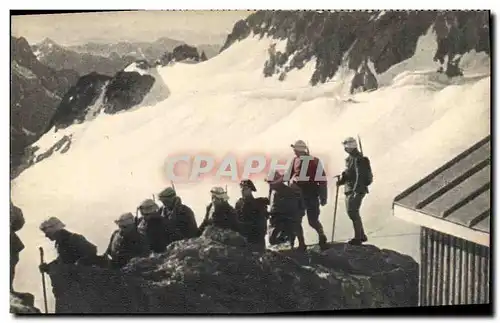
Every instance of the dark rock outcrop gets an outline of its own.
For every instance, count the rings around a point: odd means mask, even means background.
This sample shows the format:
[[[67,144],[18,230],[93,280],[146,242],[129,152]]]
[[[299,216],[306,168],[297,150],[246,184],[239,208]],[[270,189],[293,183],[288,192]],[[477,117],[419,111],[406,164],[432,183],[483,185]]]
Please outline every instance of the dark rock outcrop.
[[[361,67],[356,73],[351,83],[351,87],[350,92],[352,94],[358,92],[363,92],[375,90],[378,88],[378,83],[376,78],[372,71],[371,71],[369,67],[365,62]]]
[[[235,42],[247,38],[251,33],[287,41],[285,52],[276,52],[266,63],[264,73],[267,77],[276,74],[280,75],[280,79],[285,79],[283,73],[293,69],[301,69],[311,58],[316,57],[316,68],[310,80],[312,85],[325,82],[334,76],[341,64],[347,60],[349,68],[356,71],[363,62],[370,60],[374,65],[374,73],[379,74],[384,72],[394,65],[414,55],[419,37],[425,34],[432,26],[437,35],[438,47],[434,59],[443,63],[446,57],[450,63],[456,55],[461,55],[471,50],[490,54],[489,32],[489,11],[483,11],[345,11],[257,11],[246,19],[237,22],[221,50],[225,50]],[[452,75],[460,74],[454,71],[448,72],[448,69],[453,69],[459,64],[455,61],[446,65],[446,73]],[[288,66],[283,65],[289,60]]]
[[[10,313],[17,314],[39,314],[40,310],[34,306],[34,295],[27,293],[14,293],[10,292]]]
[[[155,81],[155,78],[149,75],[142,75],[137,72],[118,72],[107,86],[104,98],[104,112],[110,114],[129,109],[130,108],[140,103],[152,87]]]
[[[88,112],[88,108],[93,105],[104,90],[105,84],[110,81],[111,78],[107,76],[95,73],[91,73],[80,78],[76,84],[66,93],[58,107],[47,129],[48,130],[54,126],[57,128],[65,128],[76,122],[83,122]]]
[[[236,22],[231,33],[228,36],[224,44],[220,50],[220,52],[224,51],[226,49],[231,46],[234,42],[240,41],[248,37],[249,36],[252,29],[249,24],[248,17],[247,20],[240,20]]]
[[[202,62],[207,60],[207,57],[204,51],[203,50],[200,56],[200,61],[202,61]]]
[[[122,72],[117,73],[113,78],[107,76],[94,73],[81,77],[75,86],[70,89],[63,99],[50,123],[49,129],[53,127],[57,129],[65,128],[75,123],[82,123],[87,117],[92,118],[100,112],[111,114],[128,109],[138,104],[142,101],[153,85],[155,81],[154,77],[146,74],[142,75],[137,72]],[[144,62],[139,62],[137,66],[141,65]],[[101,96],[102,100],[98,101]]]
[[[251,252],[247,247],[245,239],[233,232],[209,227],[201,237],[172,243],[163,254],[155,254],[147,258],[136,258],[120,271],[91,267],[71,266],[57,266],[51,274],[58,313],[259,313],[366,308],[373,307],[417,306],[418,292],[418,265],[412,258],[387,250],[382,250],[370,245],[357,247],[343,244],[334,245],[324,253],[313,247],[305,255],[295,251],[266,251],[262,253]]]
[[[181,62],[183,61],[200,62],[201,58],[197,48],[186,44],[182,44],[174,48],[172,52],[165,52],[159,60],[159,64],[163,66],[167,65],[172,62]],[[206,61],[206,54],[205,59]]]

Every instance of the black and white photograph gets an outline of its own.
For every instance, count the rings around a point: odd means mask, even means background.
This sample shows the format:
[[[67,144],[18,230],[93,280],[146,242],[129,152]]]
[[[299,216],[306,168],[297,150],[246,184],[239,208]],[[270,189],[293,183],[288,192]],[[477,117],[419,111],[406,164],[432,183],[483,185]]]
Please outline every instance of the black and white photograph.
[[[134,10],[55,12],[10,11],[10,312],[15,315],[104,314],[257,314],[338,313],[370,310],[371,314],[442,308],[445,313],[471,305],[479,314],[492,312],[491,214],[492,172],[491,11],[484,10]]]

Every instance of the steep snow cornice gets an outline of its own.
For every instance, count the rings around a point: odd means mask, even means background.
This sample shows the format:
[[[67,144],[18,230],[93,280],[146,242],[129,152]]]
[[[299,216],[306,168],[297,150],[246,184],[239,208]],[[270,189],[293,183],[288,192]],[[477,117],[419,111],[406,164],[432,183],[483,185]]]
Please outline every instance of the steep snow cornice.
[[[436,35],[438,47],[433,58],[442,64],[446,62],[446,72],[455,75],[452,70],[459,62],[460,56],[472,50],[490,54],[489,31],[489,11],[483,11],[335,11],[259,11],[237,22],[221,50],[225,50],[235,42],[246,38],[252,33],[261,37],[265,36],[287,41],[285,52],[278,52],[275,64],[279,67],[288,62],[287,70],[301,68],[314,57],[316,58],[316,68],[310,80],[311,84],[324,83],[335,75],[347,52],[348,67],[356,71],[360,65],[371,61],[377,74],[385,72],[392,66],[412,57],[415,53],[418,39],[432,28]],[[280,69],[267,68],[265,72],[268,76],[279,73]]]

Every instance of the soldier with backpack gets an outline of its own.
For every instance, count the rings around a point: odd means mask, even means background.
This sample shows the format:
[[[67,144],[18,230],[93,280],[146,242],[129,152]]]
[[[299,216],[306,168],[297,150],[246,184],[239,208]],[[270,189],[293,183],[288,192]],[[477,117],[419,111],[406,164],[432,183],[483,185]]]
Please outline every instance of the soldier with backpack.
[[[359,210],[363,199],[368,192],[368,186],[372,183],[373,177],[369,159],[362,154],[358,149],[357,140],[351,137],[349,137],[342,142],[345,150],[349,155],[346,159],[346,168],[342,173],[340,178],[337,183],[337,186],[344,185],[346,199],[345,199],[347,214],[353,223],[354,233],[354,238],[349,241],[349,244],[356,245],[360,245],[368,240],[364,230]]]

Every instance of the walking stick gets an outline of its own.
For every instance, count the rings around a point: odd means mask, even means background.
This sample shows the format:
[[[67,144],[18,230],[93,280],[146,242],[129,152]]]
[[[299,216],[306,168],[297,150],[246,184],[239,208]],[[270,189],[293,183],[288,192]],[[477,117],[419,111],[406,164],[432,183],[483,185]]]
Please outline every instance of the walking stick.
[[[338,198],[339,187],[337,184],[339,180],[340,176],[338,175],[334,177],[337,178],[336,188],[336,192],[334,206],[334,212],[333,223],[331,240],[333,243],[334,239],[334,235],[336,219],[337,210]]]
[[[48,311],[47,302],[46,287],[45,280],[45,276],[44,272],[41,273],[42,277],[42,282],[43,292],[44,304],[45,312],[47,315]],[[44,262],[44,252],[42,247],[39,247],[40,257],[41,264],[45,263]]]

